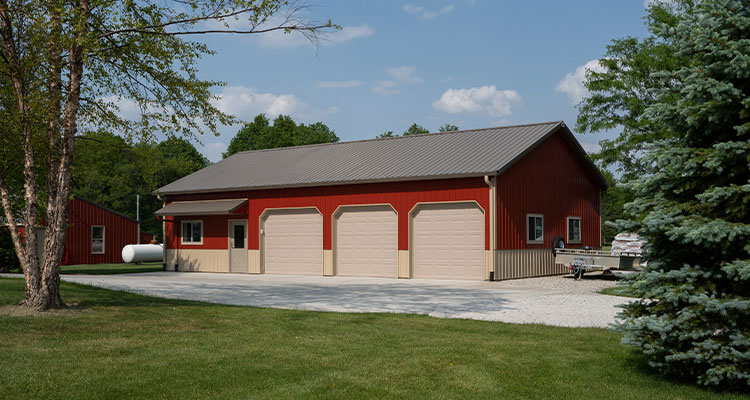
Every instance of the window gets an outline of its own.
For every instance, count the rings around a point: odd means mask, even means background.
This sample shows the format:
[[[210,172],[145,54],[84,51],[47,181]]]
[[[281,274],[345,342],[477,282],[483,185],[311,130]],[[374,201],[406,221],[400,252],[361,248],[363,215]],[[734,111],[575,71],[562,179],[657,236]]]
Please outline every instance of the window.
[[[105,226],[95,225],[91,227],[91,254],[105,254]]]
[[[572,216],[567,218],[567,229],[568,233],[567,235],[568,243],[572,243],[581,242],[581,222],[580,217],[574,217]]]
[[[202,244],[202,221],[182,221],[182,243],[184,244],[197,245]]]
[[[543,243],[544,239],[543,224],[543,215],[539,214],[527,214],[527,243]]]
[[[245,224],[237,224],[233,226],[234,228],[233,236],[234,240],[232,248],[239,249],[243,249],[245,246],[244,242],[245,238]]]

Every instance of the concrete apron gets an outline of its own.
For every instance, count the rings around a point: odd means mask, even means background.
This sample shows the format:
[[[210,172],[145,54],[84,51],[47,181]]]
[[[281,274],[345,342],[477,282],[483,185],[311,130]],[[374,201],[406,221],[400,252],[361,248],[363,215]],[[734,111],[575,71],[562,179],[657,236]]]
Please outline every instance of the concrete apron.
[[[598,294],[593,291],[567,290],[578,283],[572,280],[552,289],[520,281],[491,282],[473,281],[337,277],[164,272],[138,274],[100,275],[63,275],[62,280],[105,288],[166,298],[192,300],[223,304],[317,311],[346,312],[384,312],[422,314],[440,318],[459,318],[516,323],[530,323],[574,327],[605,327],[614,322],[618,304],[628,302],[626,298]],[[564,279],[559,277],[534,279]]]

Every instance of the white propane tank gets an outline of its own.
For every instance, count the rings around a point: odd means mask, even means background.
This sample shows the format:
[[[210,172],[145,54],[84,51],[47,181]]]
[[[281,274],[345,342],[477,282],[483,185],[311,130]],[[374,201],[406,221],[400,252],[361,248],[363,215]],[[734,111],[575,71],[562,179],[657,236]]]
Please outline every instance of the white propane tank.
[[[122,250],[122,260],[127,263],[163,261],[163,248],[161,244],[139,244],[137,245],[126,245]]]

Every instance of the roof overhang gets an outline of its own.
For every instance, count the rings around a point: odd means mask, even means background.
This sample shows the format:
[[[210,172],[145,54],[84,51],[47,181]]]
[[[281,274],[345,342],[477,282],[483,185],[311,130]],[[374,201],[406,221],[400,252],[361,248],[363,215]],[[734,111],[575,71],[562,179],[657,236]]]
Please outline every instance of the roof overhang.
[[[230,200],[189,201],[184,201],[172,202],[154,213],[157,216],[179,216],[202,215],[228,215],[233,213],[245,205],[249,201],[246,199],[232,199]]]

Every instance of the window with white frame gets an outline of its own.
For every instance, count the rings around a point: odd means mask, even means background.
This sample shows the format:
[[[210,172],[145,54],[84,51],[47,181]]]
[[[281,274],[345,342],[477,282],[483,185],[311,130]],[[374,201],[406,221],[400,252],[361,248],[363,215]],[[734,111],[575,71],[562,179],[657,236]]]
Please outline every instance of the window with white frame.
[[[544,239],[543,215],[539,214],[527,214],[527,243],[543,243]]]
[[[182,226],[182,244],[197,245],[202,244],[202,221],[198,220],[191,221],[182,221],[181,228]]]
[[[581,221],[580,217],[570,216],[567,219],[567,239],[568,243],[574,243],[581,242]]]
[[[91,254],[105,254],[105,226],[97,225],[93,225],[91,228]]]

